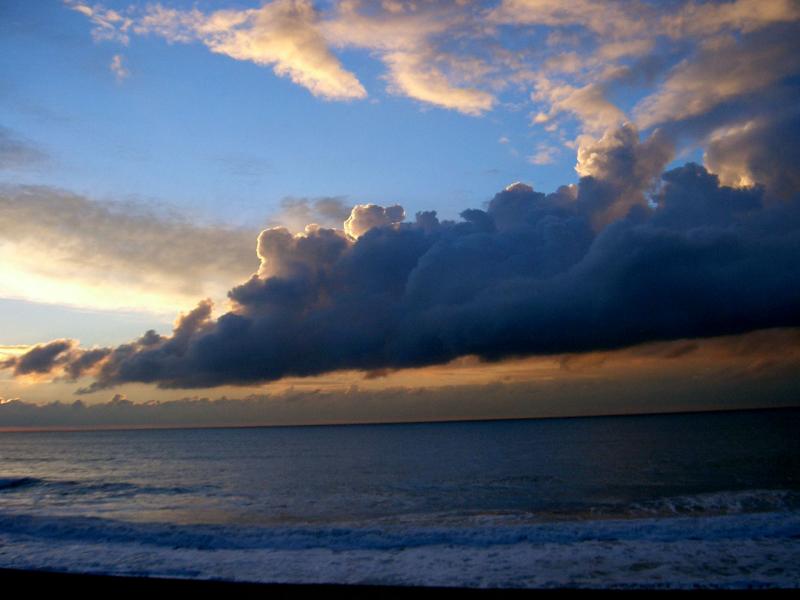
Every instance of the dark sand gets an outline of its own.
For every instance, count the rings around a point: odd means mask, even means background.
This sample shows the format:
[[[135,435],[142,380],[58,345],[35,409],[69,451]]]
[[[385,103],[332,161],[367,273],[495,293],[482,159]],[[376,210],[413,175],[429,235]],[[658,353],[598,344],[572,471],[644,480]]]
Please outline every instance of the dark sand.
[[[561,589],[493,589],[317,584],[275,584],[206,580],[78,574],[31,570],[0,569],[0,589],[5,597],[37,597],[37,592],[89,596],[98,595],[157,594],[176,595],[182,598],[203,597],[227,598],[235,597],[279,599],[312,597],[325,598],[330,596],[359,599],[404,598],[416,598],[422,595],[439,598],[477,598],[501,597],[538,599],[554,596],[564,598],[574,594],[595,596],[600,593],[629,597],[633,594],[655,594],[659,596],[675,593],[682,595],[710,594],[738,596],[751,593],[767,593],[771,596],[796,594],[797,590],[768,589],[740,590],[644,590],[639,589],[621,590]]]
[[[332,596],[359,599],[369,599],[397,597],[415,598],[419,593],[427,593],[438,598],[458,597],[471,598],[484,598],[499,594],[520,598],[536,596],[541,598],[542,592],[533,590],[506,590],[357,585],[315,584],[271,584],[208,580],[96,575],[29,570],[0,569],[0,590],[15,589],[24,592],[24,596],[36,597],[36,592],[48,591],[63,594],[83,594],[88,592],[116,596],[123,594],[163,594],[191,598],[199,595],[219,598],[236,597],[255,597],[272,599],[311,597],[322,598]],[[551,590],[558,593],[563,597],[563,590]]]

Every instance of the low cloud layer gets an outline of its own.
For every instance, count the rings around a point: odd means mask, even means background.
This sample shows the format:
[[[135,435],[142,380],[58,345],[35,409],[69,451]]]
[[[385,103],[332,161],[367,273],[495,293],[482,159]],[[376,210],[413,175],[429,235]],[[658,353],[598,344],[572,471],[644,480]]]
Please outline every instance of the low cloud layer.
[[[377,388],[372,378],[335,387],[318,384],[238,397],[194,396],[157,401],[147,400],[150,390],[133,391],[133,399],[120,392],[92,404],[77,400],[36,403],[17,398],[0,399],[0,428],[17,429],[68,428],[271,425],[536,417],[795,406],[799,385],[795,375],[800,364],[799,329],[777,329],[730,337],[648,344],[621,351],[566,355],[483,366],[450,364],[437,378],[429,369],[408,371],[408,381],[395,379],[395,374],[389,374],[389,383]],[[471,381],[456,373],[463,371],[473,375],[480,370],[493,372]]]
[[[721,185],[717,177],[695,163],[660,173],[671,157],[671,142],[657,132],[642,140],[633,126],[628,123],[602,137],[579,157],[580,183],[546,195],[518,182],[498,193],[484,209],[465,209],[459,221],[439,221],[434,211],[417,213],[412,221],[405,221],[402,207],[356,206],[341,229],[311,225],[296,235],[281,227],[266,228],[257,239],[258,271],[228,293],[233,309],[214,320],[209,300],[179,319],[170,337],[149,332],[136,341],[111,349],[80,350],[61,340],[6,361],[7,368],[45,373],[48,359],[54,376],[93,377],[85,392],[132,382],[191,388],[257,383],[334,371],[396,369],[442,364],[467,354],[491,361],[518,356],[599,351],[652,341],[734,334],[759,329],[800,325],[800,197],[783,195],[765,187],[734,188]]]

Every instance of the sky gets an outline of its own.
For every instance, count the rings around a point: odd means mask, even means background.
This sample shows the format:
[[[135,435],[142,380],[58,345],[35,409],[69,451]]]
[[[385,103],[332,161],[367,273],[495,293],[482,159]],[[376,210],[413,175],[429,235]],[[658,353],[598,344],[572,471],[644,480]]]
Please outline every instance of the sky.
[[[0,0],[0,428],[238,425],[560,416],[797,405],[800,386],[800,168],[800,2],[795,0],[441,1],[106,2]]]

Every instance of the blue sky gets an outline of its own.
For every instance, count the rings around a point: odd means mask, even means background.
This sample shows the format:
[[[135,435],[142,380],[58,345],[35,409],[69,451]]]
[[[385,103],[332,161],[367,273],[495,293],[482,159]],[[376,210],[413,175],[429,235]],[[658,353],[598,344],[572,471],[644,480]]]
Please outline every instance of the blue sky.
[[[134,198],[176,207],[193,215],[243,224],[262,220],[277,208],[282,197],[346,196],[351,202],[401,203],[410,212],[433,209],[452,219],[466,206],[479,206],[508,183],[521,179],[546,192],[576,180],[573,155],[565,148],[553,165],[532,165],[527,159],[544,135],[530,127],[530,107],[523,105],[477,117],[423,104],[387,93],[380,63],[363,50],[343,51],[341,61],[358,74],[370,97],[343,103],[316,98],[303,88],[261,66],[211,53],[200,44],[171,44],[156,36],[134,36],[126,47],[112,41],[92,42],[86,17],[59,2],[12,3],[5,8],[6,33],[0,41],[0,67],[4,75],[5,124],[45,149],[51,158],[45,169],[10,174],[12,180],[59,186],[97,198]],[[130,75],[119,82],[108,68],[114,55],[122,53]],[[523,93],[511,93],[508,102],[524,100]],[[107,3],[123,10],[127,3]]]

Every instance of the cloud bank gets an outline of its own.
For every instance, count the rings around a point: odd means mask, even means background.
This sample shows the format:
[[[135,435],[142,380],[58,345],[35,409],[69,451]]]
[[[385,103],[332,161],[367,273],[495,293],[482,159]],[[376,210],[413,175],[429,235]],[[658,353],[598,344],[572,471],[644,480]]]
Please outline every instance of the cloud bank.
[[[454,371],[476,372],[473,366],[451,365],[453,377],[437,380],[420,370],[413,370],[410,383],[394,380],[380,388],[370,387],[371,378],[353,385],[351,377],[343,387],[332,388],[321,385],[235,397],[192,396],[160,401],[129,398],[118,392],[111,399],[89,404],[81,400],[38,404],[16,398],[0,399],[0,428],[15,429],[133,427],[239,426],[477,419],[504,417],[512,418],[754,408],[795,406],[799,386],[795,375],[800,364],[799,329],[779,329],[729,337],[693,341],[685,340],[639,346],[622,351],[565,355],[503,364],[495,379],[467,382]]]
[[[434,212],[420,212],[408,223],[400,206],[356,205],[341,229],[310,225],[297,235],[280,226],[263,230],[257,240],[258,271],[228,293],[233,308],[215,320],[208,300],[178,320],[170,336],[148,332],[139,339],[112,349],[80,350],[61,340],[7,360],[4,365],[17,371],[51,372],[64,377],[92,376],[87,392],[132,382],[153,383],[163,387],[203,388],[229,384],[251,384],[333,371],[396,369],[442,364],[467,354],[489,361],[519,356],[586,352],[625,347],[649,341],[707,337],[800,324],[800,196],[787,199],[761,186],[734,189],[694,163],[662,173],[672,154],[672,143],[657,132],[642,140],[632,124],[624,124],[578,154],[581,182],[544,195],[519,182],[496,194],[485,209],[466,209],[458,221],[440,221]]]

